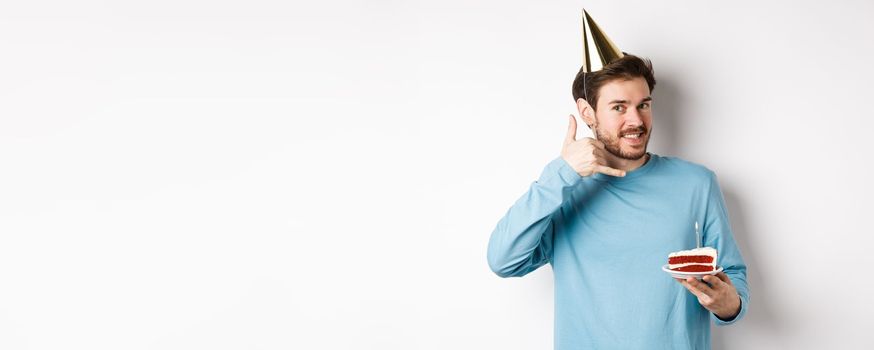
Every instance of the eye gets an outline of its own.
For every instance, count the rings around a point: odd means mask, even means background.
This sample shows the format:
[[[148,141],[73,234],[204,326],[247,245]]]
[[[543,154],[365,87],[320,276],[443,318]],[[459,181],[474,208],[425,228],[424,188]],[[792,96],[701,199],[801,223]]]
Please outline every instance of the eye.
[[[637,107],[640,109],[649,109],[650,107],[650,103],[646,102],[642,103]]]
[[[616,104],[612,109],[620,112],[624,112],[625,111],[625,107],[624,105]]]

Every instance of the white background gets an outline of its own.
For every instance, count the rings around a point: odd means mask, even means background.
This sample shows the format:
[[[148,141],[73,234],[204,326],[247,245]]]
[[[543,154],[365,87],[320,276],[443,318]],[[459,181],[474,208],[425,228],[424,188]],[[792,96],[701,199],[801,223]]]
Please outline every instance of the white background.
[[[496,222],[558,153],[573,104],[569,88],[581,62],[579,10],[583,5],[622,50],[653,59],[656,72],[653,153],[678,156],[707,166],[718,174],[738,241],[749,266],[752,299],[746,319],[734,326],[713,329],[715,349],[772,349],[873,348],[871,223],[874,53],[874,4],[868,1],[670,1],[317,1],[143,1],[4,1],[0,7],[0,349],[548,349],[552,347],[552,271],[546,266],[523,278],[501,279],[486,264],[486,242]],[[633,276],[616,278],[634,289]]]

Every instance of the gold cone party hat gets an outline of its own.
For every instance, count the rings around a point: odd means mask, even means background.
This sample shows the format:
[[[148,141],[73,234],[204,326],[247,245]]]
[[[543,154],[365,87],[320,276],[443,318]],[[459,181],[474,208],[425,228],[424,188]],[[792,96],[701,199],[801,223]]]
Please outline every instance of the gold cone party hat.
[[[609,63],[624,56],[624,54],[618,48],[603,32],[600,28],[584,9],[582,15],[583,29],[582,27],[583,40],[583,64],[582,71],[588,73],[600,70]]]

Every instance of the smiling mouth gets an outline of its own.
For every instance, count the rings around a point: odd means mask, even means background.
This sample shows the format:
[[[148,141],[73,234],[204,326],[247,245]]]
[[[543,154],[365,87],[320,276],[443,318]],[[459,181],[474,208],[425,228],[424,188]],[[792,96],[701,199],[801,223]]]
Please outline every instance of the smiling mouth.
[[[628,139],[640,139],[643,135],[643,133],[641,132],[639,133],[633,133],[625,134],[621,137],[623,138]]]

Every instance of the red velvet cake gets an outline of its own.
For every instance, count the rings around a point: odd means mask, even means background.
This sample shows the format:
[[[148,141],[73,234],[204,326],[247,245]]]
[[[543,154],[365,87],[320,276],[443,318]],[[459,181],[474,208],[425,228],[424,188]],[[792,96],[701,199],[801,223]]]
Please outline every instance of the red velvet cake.
[[[714,248],[708,247],[702,247],[694,249],[676,252],[669,254],[668,263],[668,269],[675,271],[686,272],[707,272],[714,271],[716,267],[717,252]]]

